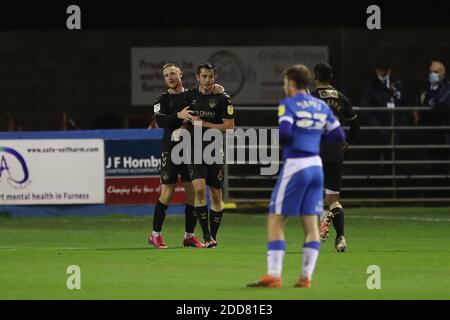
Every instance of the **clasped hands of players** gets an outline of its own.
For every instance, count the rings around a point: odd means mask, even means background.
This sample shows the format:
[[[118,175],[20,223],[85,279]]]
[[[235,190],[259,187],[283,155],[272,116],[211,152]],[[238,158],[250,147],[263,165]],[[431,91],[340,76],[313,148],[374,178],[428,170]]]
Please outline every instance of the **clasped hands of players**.
[[[196,112],[189,110],[190,106],[187,106],[179,112],[177,112],[177,117],[180,119],[184,120],[184,124],[186,122],[190,122],[196,125],[202,126],[201,123],[202,120],[198,116],[194,116],[192,115]],[[214,84],[214,88],[213,93],[215,94],[222,93],[225,91],[224,87],[218,84]]]
[[[193,117],[194,111],[190,110],[189,111],[190,106],[188,106],[181,110],[182,111],[177,112],[177,117],[180,119],[191,122],[193,121]]]
[[[189,122],[193,124],[195,126],[203,127],[203,123],[202,119],[198,116],[196,116],[192,115],[196,112],[189,110],[190,106],[189,106],[187,107],[186,107],[181,111],[177,113],[177,117],[184,120],[183,123],[184,124],[188,123]]]
[[[202,121],[200,117],[192,115],[196,112],[189,110],[190,106],[188,106],[179,112],[177,112],[177,117],[180,119],[184,120],[183,123],[187,123],[190,122],[195,125],[202,126],[201,123]]]

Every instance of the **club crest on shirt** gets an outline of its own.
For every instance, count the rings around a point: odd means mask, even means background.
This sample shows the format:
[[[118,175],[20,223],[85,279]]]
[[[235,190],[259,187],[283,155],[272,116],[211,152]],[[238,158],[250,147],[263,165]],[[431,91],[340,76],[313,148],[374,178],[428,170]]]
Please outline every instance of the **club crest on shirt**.
[[[214,108],[217,104],[217,101],[213,99],[210,99],[208,103],[210,108]]]
[[[227,112],[229,115],[233,115],[234,111],[233,105],[229,105],[228,107],[227,105]]]
[[[279,105],[278,110],[278,116],[281,116],[285,114],[286,109],[284,105]]]
[[[154,106],[154,113],[158,113],[159,112],[161,107],[160,103],[156,104]]]

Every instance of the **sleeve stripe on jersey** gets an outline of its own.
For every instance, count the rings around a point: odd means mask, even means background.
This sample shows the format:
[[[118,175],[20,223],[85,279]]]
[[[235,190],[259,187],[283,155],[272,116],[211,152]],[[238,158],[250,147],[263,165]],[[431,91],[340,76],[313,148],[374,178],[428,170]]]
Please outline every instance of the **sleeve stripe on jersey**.
[[[338,120],[336,120],[336,121],[332,123],[328,121],[326,123],[326,130],[329,132],[335,129],[340,126],[340,124]]]
[[[294,123],[294,119],[292,117],[288,116],[283,116],[281,117],[280,117],[278,122],[281,123],[282,121],[286,121],[292,124]]]
[[[354,116],[350,118],[346,118],[345,120],[347,121],[351,121],[357,118],[357,117],[356,113]]]

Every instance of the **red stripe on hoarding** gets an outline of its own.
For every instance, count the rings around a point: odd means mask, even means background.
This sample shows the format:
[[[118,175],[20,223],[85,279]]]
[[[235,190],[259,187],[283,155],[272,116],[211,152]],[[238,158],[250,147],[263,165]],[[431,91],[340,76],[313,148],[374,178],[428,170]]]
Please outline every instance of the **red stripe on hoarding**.
[[[114,205],[117,204],[155,204],[159,198],[160,190],[160,181],[159,177],[145,178],[139,178],[115,178],[111,179],[107,178],[105,180],[105,201],[107,205],[110,204]],[[171,204],[183,204],[185,200],[185,196],[184,189],[180,181],[178,181],[172,200]]]

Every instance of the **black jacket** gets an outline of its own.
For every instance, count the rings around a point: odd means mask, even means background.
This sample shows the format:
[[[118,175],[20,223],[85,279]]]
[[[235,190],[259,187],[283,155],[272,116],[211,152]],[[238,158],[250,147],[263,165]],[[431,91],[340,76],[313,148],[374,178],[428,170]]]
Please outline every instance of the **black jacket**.
[[[363,92],[361,100],[361,106],[382,107],[386,107],[388,102],[394,102],[396,106],[404,106],[405,97],[404,90],[403,86],[399,80],[391,79],[388,87],[377,78],[375,78],[366,86]]]
[[[445,79],[439,82],[437,89],[433,90],[429,83],[421,90],[419,96],[417,104],[420,106],[427,107],[431,110],[425,111],[420,112],[420,117],[421,119],[420,124],[427,125],[450,125],[450,82]]]
[[[391,79],[388,86],[375,77],[365,88],[362,94],[361,101],[361,106],[386,108],[388,103],[393,102],[396,107],[404,106],[406,101],[404,89],[400,81],[395,79]],[[385,112],[369,111],[362,115],[370,125],[383,126],[391,125],[391,112]],[[395,122],[399,122],[397,118]]]

